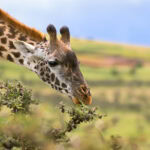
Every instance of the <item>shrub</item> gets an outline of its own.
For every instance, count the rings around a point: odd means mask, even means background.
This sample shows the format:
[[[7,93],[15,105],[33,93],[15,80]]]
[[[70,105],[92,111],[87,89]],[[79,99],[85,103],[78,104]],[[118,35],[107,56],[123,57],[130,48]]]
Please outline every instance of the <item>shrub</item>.
[[[62,128],[54,128],[51,124],[52,120],[51,118],[47,119],[41,118],[35,111],[31,106],[37,106],[37,107],[41,105],[37,100],[33,99],[31,90],[27,89],[19,82],[12,83],[8,82],[6,83],[0,83],[0,105],[1,111],[7,108],[8,114],[4,116],[0,115],[0,149],[33,150],[42,150],[49,149],[49,147],[54,148],[58,142],[68,142],[69,138],[66,134],[77,128],[81,123],[86,122],[86,123],[97,119],[101,119],[103,116],[99,114],[96,108],[91,108],[81,103],[80,105],[72,106],[69,107],[62,103],[59,104],[59,109],[63,115],[67,114],[69,119],[68,121],[64,120],[66,125]]]

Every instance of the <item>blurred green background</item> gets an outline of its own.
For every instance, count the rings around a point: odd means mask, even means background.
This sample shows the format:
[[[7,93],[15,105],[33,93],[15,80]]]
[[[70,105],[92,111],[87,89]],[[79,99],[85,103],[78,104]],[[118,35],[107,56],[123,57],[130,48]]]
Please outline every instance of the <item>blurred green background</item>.
[[[75,131],[69,135],[72,140],[72,145],[67,148],[71,150],[77,149],[86,150],[96,150],[98,149],[107,150],[107,142],[115,136],[117,141],[115,142],[120,142],[124,150],[150,150],[150,100],[149,102],[150,94],[150,55],[150,48],[137,46],[125,45],[103,42],[78,39],[71,39],[72,44],[72,48],[76,53],[80,61],[81,70],[91,89],[93,100],[92,106],[98,106],[102,114],[108,114],[105,118],[89,125],[83,125]],[[73,105],[71,100],[65,96],[55,91],[45,84],[33,73],[25,68],[3,60],[0,60],[0,81],[20,80],[24,85],[32,90],[35,98],[39,99],[44,104],[48,104],[55,113],[46,115],[53,115],[53,118],[59,119],[56,108],[61,100],[68,105]]]

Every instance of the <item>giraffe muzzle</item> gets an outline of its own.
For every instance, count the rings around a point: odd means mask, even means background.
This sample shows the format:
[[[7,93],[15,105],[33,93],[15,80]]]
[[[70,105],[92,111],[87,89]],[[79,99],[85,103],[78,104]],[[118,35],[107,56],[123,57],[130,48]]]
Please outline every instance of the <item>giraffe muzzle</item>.
[[[77,92],[77,96],[76,96],[72,99],[75,104],[80,104],[82,102],[87,105],[90,105],[92,102],[92,98],[89,88],[88,89],[86,85],[81,85],[80,88],[75,92]]]

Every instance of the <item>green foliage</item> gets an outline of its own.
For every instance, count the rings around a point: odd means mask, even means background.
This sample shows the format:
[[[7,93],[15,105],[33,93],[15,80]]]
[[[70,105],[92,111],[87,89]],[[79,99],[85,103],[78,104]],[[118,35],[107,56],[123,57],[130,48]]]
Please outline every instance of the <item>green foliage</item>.
[[[37,104],[37,100],[32,99],[32,94],[30,90],[26,89],[20,82],[12,83],[8,82],[6,83],[1,83],[0,88],[0,105],[2,109],[5,106],[9,109],[11,110],[11,114],[6,117],[4,122],[0,124],[0,148],[7,149],[11,149],[18,148],[30,150],[42,150],[49,146],[50,143],[67,142],[69,142],[69,138],[66,134],[77,128],[80,124],[84,122],[87,123],[94,120],[101,119],[103,116],[98,113],[96,108],[90,108],[86,106],[83,104],[72,107],[67,106],[62,103],[60,104],[59,108],[62,114],[67,114],[69,118],[69,120],[66,124],[64,128],[55,128],[51,126],[51,124],[48,125],[48,123],[51,119],[44,120],[43,123],[39,118],[38,120],[39,115],[35,117],[35,110],[30,108],[31,104],[33,105]],[[47,126],[43,126],[46,122]]]
[[[100,119],[105,115],[99,115],[101,114],[97,113],[97,108],[93,107],[94,108],[90,108],[85,105],[82,103],[79,105],[75,105],[77,106],[71,107],[67,106],[62,103],[60,103],[59,109],[60,109],[62,113],[64,113],[68,114],[70,119],[69,120],[66,124],[66,125],[64,129],[54,129],[50,130],[50,132],[48,134],[50,133],[50,136],[54,139],[56,140],[54,141],[68,141],[70,140],[66,137],[66,133],[69,132],[73,131],[75,129],[82,123],[87,123],[96,119]]]
[[[15,84],[11,83],[7,82],[8,83],[0,83],[0,106],[5,105],[9,108],[10,108],[12,112],[16,113],[20,112],[27,113],[29,112],[29,106],[32,104],[37,104],[37,100],[34,100],[32,97],[31,91],[27,89],[19,82],[13,83]]]
[[[100,115],[99,112],[98,114],[96,110],[98,109],[94,107],[91,109],[87,106],[82,103],[83,104],[77,105],[74,107],[70,107],[70,108],[65,106],[65,105],[61,103],[59,109],[60,107],[61,112],[63,113],[67,113],[70,117],[71,118],[69,122],[67,124],[66,128],[64,132],[70,132],[74,129],[76,129],[79,124],[83,122],[87,122],[91,121],[95,119],[100,119],[104,116],[102,115]]]

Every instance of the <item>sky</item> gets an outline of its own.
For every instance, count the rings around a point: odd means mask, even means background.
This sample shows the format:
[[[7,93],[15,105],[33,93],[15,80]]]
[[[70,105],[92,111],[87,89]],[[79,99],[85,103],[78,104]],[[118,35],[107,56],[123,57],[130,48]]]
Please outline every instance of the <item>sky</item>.
[[[112,42],[132,44],[150,46],[150,0],[1,0],[0,4],[0,8],[3,9],[22,22],[32,27],[34,27],[43,32],[46,32],[46,28],[48,24],[54,24],[59,32],[60,26],[66,25],[70,28],[70,32],[73,37],[90,39],[95,40],[108,41]]]

